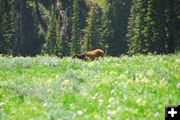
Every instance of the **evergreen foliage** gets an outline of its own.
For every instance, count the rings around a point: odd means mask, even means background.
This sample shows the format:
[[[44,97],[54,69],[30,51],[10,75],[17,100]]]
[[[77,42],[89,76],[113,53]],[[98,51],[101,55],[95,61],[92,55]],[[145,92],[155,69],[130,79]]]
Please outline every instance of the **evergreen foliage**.
[[[111,17],[111,13],[110,13],[112,9],[112,5],[108,4],[110,5],[106,5],[105,9],[104,9],[101,22],[102,22],[101,25],[102,23],[101,34],[102,39],[101,43],[102,41],[101,45],[104,50],[105,50],[105,54],[107,54],[107,50],[109,46],[107,45],[109,45],[108,42],[109,41],[112,39],[113,39],[113,33],[112,24]]]
[[[85,29],[84,30],[84,49],[87,50],[92,50],[97,48],[101,48],[101,22],[102,12],[98,5],[97,4],[93,4],[89,12],[87,20],[87,25]]]
[[[109,54],[113,56],[115,56],[126,53],[127,51],[127,41],[126,39],[128,19],[130,6],[131,4],[131,0],[107,0],[107,5],[109,6],[110,12],[109,11],[110,20],[112,24],[112,28],[113,34],[111,34],[111,39],[109,39],[108,44],[109,44],[108,53]]]
[[[43,48],[43,52],[41,53],[54,54],[55,54],[56,50],[55,52],[56,48],[56,37],[57,39],[56,34],[55,27],[56,27],[54,23],[55,23],[55,18],[53,17],[55,17],[53,14],[51,17],[50,15],[48,28],[47,32],[46,37],[45,41],[46,40],[44,45]]]
[[[15,29],[15,24],[13,20],[14,20],[12,13],[13,13],[13,1],[11,0],[10,1],[4,0],[0,0],[0,53],[7,54],[12,54],[13,43],[15,38],[14,39]]]
[[[117,56],[128,53],[133,54],[140,53],[144,54],[151,53],[156,53],[160,54],[165,53],[172,53],[180,49],[180,43],[179,39],[180,35],[180,14],[179,9],[180,7],[179,0],[0,0],[0,54],[18,56],[34,56],[41,53],[51,54],[59,56],[68,56],[76,53],[80,53],[84,51],[99,48],[103,49],[108,55]]]
[[[166,7],[166,14],[165,12],[166,18],[166,28],[167,40],[166,38],[167,46],[167,52],[170,53],[174,52],[176,48],[178,51],[180,47],[180,39],[179,41],[180,33],[180,1],[178,0],[165,0],[164,3]]]
[[[47,32],[46,37],[45,41],[46,40],[43,46],[42,53],[44,54],[53,55],[62,56],[62,47],[60,32],[60,18],[58,15],[57,20],[55,15],[53,12],[51,17],[50,15],[48,28]]]
[[[165,0],[145,0],[147,1],[141,0],[133,0],[133,4],[131,8],[131,14],[129,18],[128,34],[127,35],[129,48],[129,52],[130,54],[141,53],[145,54],[150,53],[161,53],[172,52],[174,40],[171,35],[172,30],[168,30],[170,29],[168,24],[172,24],[172,23],[167,22],[173,18],[169,15],[167,15],[166,11],[168,11],[168,8],[166,4],[167,4]],[[170,27],[174,29],[173,25]],[[170,50],[167,49],[172,49]]]
[[[73,4],[73,8],[72,23],[72,30],[71,35],[72,49],[71,47],[72,51],[72,52],[77,53],[79,53],[81,51],[80,38],[81,31],[80,26],[80,16],[81,18],[80,13],[80,4],[81,0],[74,0]]]

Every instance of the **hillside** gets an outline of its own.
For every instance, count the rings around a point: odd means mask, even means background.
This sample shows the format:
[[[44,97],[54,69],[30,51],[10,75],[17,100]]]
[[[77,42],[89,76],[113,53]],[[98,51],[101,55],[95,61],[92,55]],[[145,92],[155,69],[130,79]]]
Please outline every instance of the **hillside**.
[[[122,119],[133,119],[137,120],[146,119],[164,119],[164,109],[166,105],[174,105],[179,103],[180,93],[179,94],[180,86],[180,53],[172,55],[145,55],[147,56],[140,55],[131,57],[123,56],[119,58],[115,57],[107,57],[91,62],[85,62],[67,57],[62,59],[55,57],[39,56],[31,58],[29,57],[24,58],[22,57],[4,57],[0,56],[0,119],[11,120],[17,119],[18,120],[26,120],[30,119],[43,120],[49,119],[62,120],[109,120],[113,119],[117,120]]]
[[[119,56],[123,54],[134,54],[138,53],[143,54],[154,53],[161,54],[174,53],[180,49],[179,43],[180,33],[180,7],[179,0],[168,0],[164,1],[160,0],[106,0],[7,0],[0,0],[0,54],[18,56],[22,56],[51,55],[55,55],[59,57],[71,56],[75,53],[80,53],[85,51],[99,48],[104,50],[110,56]]]

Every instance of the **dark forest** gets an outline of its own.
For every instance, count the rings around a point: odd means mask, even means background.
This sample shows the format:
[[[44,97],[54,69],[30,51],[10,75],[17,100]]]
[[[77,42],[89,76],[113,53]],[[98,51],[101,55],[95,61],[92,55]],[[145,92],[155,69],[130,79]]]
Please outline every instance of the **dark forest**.
[[[18,56],[33,56],[41,54],[64,56],[68,56],[88,50],[99,48],[103,49],[107,55],[114,56],[118,56],[122,54],[128,54],[130,55],[139,53],[142,54],[154,53],[159,54],[173,53],[179,50],[180,44],[180,0],[101,0],[97,1],[89,0],[0,0],[0,54]]]

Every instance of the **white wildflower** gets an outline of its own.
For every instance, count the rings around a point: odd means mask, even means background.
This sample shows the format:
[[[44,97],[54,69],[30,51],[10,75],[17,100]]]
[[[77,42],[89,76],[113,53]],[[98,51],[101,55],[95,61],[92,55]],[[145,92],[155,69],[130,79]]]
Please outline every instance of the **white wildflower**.
[[[115,89],[111,90],[111,94],[112,94],[116,91],[114,90]]]
[[[124,87],[125,90],[127,88],[127,84],[124,84],[123,88]]]
[[[91,98],[95,100],[97,98],[98,94],[97,93]]]
[[[75,109],[75,105],[73,103],[69,105],[70,109],[70,110],[74,110]]]
[[[109,116],[108,115],[107,120],[111,120],[111,117]]]
[[[84,92],[83,91],[82,96],[87,96],[88,94]]]
[[[78,115],[82,115],[83,113],[83,111],[82,110],[78,110],[77,113]]]
[[[125,95],[123,95],[124,100],[127,100],[127,96]]]
[[[43,106],[46,107],[47,105],[47,103],[44,103]]]
[[[141,104],[142,100],[143,99],[139,98],[135,101],[139,104]]]
[[[108,116],[113,116],[118,112],[115,110],[108,110],[107,113]]]
[[[108,108],[111,108],[111,104],[110,105],[109,103]]]
[[[103,100],[101,99],[98,100],[99,105],[102,105],[103,104]]]
[[[107,113],[108,116],[110,116],[111,112],[111,110],[108,110]]]
[[[156,117],[160,116],[159,115],[159,112],[157,112],[153,115]]]
[[[0,107],[4,106],[6,104],[4,102],[0,102]]]
[[[117,108],[117,112],[120,112],[121,111],[121,107],[119,105]]]
[[[180,89],[180,83],[177,83],[177,89]]]
[[[58,75],[56,75],[55,78],[57,79],[61,76]]]
[[[112,96],[111,98],[109,98],[108,102],[111,103],[115,100],[114,99]]]
[[[136,100],[137,104],[138,104],[142,106],[145,106],[146,105],[146,101],[140,98],[139,98]]]
[[[116,110],[111,110],[110,114],[111,114],[112,117],[114,115],[118,112]]]

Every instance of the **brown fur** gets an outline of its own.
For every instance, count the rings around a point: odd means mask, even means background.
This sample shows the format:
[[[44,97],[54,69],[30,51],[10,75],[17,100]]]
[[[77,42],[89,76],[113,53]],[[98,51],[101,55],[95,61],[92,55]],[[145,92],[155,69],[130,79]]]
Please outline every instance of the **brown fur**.
[[[72,57],[74,58],[78,58],[84,60],[89,60],[87,59],[92,60],[94,60],[96,58],[103,57],[104,55],[104,51],[100,49],[94,49],[96,50],[88,51],[87,51],[81,54],[76,54]]]

